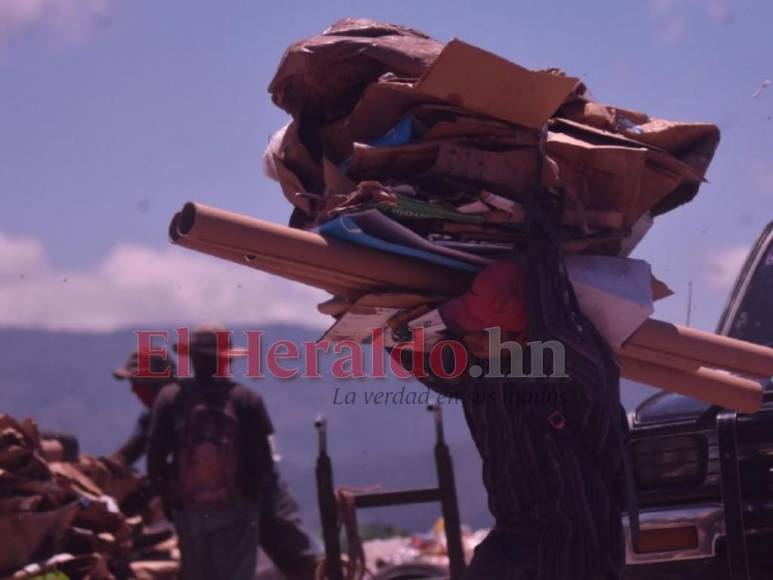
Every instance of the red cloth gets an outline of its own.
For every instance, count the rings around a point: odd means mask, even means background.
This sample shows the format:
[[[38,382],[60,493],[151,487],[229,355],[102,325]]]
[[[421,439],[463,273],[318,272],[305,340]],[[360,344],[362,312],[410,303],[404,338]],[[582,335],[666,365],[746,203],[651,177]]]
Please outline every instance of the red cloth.
[[[527,330],[526,270],[524,264],[512,261],[499,261],[489,266],[477,275],[470,290],[464,294],[441,305],[440,313],[447,326],[453,330],[464,332],[478,332],[493,327],[499,327],[504,331],[520,333]]]

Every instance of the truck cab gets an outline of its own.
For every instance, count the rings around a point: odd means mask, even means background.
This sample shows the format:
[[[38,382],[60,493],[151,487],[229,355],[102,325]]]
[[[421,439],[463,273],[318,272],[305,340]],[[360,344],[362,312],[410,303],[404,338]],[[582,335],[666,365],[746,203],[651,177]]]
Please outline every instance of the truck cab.
[[[688,578],[711,580],[759,580],[773,578],[773,380],[763,383],[764,395],[762,408],[752,415],[745,415],[674,393],[661,392],[644,401],[630,416],[632,461],[639,502],[641,531],[639,543],[634,547],[626,518],[627,555],[626,580],[674,580]],[[772,221],[765,229],[747,258],[718,325],[718,334],[773,347],[773,225]]]

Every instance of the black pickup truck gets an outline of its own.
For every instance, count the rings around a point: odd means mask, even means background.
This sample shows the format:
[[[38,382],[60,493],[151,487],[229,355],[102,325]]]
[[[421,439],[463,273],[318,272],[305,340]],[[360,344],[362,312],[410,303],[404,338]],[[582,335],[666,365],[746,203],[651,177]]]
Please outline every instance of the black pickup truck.
[[[632,454],[640,504],[641,538],[635,549],[628,532],[626,580],[767,580],[773,578],[773,381],[765,383],[764,402],[761,411],[748,416],[673,393],[660,393],[643,402],[629,417],[632,429]],[[718,326],[719,334],[773,347],[773,225],[771,221],[746,260]]]

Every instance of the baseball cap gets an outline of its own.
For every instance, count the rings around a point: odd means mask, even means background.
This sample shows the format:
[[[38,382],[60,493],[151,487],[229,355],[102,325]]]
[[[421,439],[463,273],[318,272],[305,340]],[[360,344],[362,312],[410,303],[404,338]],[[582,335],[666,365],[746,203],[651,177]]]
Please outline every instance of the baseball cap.
[[[114,378],[118,380],[126,380],[134,378],[139,371],[139,351],[133,351],[128,357],[126,362],[123,366],[118,368],[113,371]],[[161,373],[171,368],[171,376],[176,375],[176,366],[173,360],[167,356],[166,358],[154,353],[150,358],[150,371],[156,373]]]

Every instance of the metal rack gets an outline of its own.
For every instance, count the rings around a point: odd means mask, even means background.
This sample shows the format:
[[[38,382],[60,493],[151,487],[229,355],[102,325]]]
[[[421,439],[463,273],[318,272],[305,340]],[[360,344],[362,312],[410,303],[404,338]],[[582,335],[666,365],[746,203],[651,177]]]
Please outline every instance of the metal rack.
[[[436,440],[434,451],[438,482],[437,486],[421,488],[372,492],[362,492],[354,494],[356,509],[421,503],[440,502],[444,523],[449,561],[450,580],[460,580],[465,567],[465,562],[461,536],[461,530],[452,459],[444,437],[442,414],[440,406],[431,404],[428,409],[433,415],[435,424]],[[316,476],[318,499],[325,551],[325,572],[327,580],[344,580],[343,572],[339,531],[339,507],[336,499],[331,459],[327,450],[327,421],[321,415],[315,423],[319,439],[319,452],[316,465]]]

